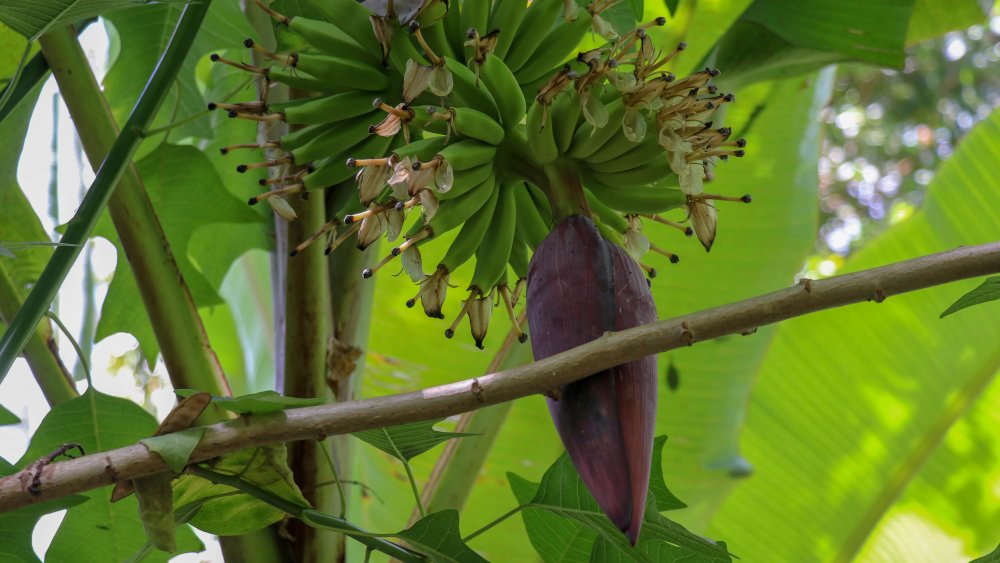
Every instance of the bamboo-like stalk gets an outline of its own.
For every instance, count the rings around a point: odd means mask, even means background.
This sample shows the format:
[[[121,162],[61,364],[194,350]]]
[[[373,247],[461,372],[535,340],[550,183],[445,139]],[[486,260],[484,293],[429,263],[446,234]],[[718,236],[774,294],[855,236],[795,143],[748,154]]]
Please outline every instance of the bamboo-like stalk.
[[[142,138],[142,133],[151,122],[177,74],[210,5],[210,0],[186,4],[169,43],[121,133],[113,143],[106,141],[97,176],[76,214],[68,224],[62,242],[68,244],[57,248],[42,274],[0,341],[0,381],[4,378],[14,360],[26,343],[53,299],[91,232],[119,180],[123,177]],[[185,314],[180,310],[195,313],[190,297],[177,282],[177,277],[167,273],[177,271],[168,253],[160,252],[161,279],[148,279],[171,292],[165,295],[156,294],[154,300],[164,305],[168,313],[169,322],[178,324],[175,331],[171,326],[172,339],[163,330],[165,341],[160,343],[165,357],[170,356],[168,367],[172,374],[188,379],[204,390],[220,390],[225,388],[220,369],[209,351],[203,330],[198,330],[200,323],[176,322]],[[69,101],[77,95],[100,96],[100,90],[80,52],[82,63],[66,66],[50,62],[50,66],[60,67],[63,76],[89,75],[90,81],[81,81],[73,95],[64,90],[64,97]],[[74,32],[68,27],[53,31],[42,38],[42,44],[55,43],[67,47],[66,55],[75,57],[72,46],[79,48]],[[75,118],[78,124],[109,120],[110,116],[106,106],[87,104],[83,106],[92,112],[92,116]],[[113,127],[110,134],[104,129],[105,139],[116,139]],[[147,217],[136,215],[129,220],[139,222]],[[125,211],[138,214],[143,212],[142,207]],[[140,255],[130,255],[129,259],[145,259]],[[196,361],[199,365],[188,366],[187,361]],[[142,233],[147,226],[137,224]],[[196,350],[191,359],[185,356]],[[81,133],[90,128],[81,126]],[[181,350],[173,349],[176,343]]]
[[[134,166],[129,162],[108,201],[108,208],[129,262],[174,386],[204,390],[216,394],[228,394],[228,385],[208,340],[195,304],[179,271],[150,200]],[[82,145],[93,169],[99,169],[119,133],[114,119],[73,31],[69,27],[50,31],[39,40],[80,135]]]
[[[51,325],[47,319],[37,324],[23,350],[25,358],[48,404],[54,406],[68,401],[79,396],[70,374],[59,358]],[[20,294],[5,268],[0,265],[0,320],[7,322],[14,317],[22,305]]]
[[[1000,241],[939,253],[822,280],[808,281],[757,297],[605,335],[593,341],[529,365],[419,391],[331,405],[293,409],[279,413],[251,416],[209,426],[188,460],[194,463],[246,448],[298,440],[315,440],[334,435],[454,415],[545,391],[575,381],[621,363],[732,334],[751,334],[755,328],[817,311],[866,301],[878,303],[892,296],[950,282],[1000,272]],[[140,444],[47,465],[42,471],[30,468],[0,479],[0,512],[104,486],[121,479],[132,479],[168,470],[163,460]],[[36,476],[40,485],[33,493],[27,490]]]

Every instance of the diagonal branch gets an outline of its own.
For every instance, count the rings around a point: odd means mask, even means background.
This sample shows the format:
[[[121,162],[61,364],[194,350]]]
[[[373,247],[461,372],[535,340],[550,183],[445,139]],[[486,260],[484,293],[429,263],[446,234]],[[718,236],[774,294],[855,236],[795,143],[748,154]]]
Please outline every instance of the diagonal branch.
[[[297,440],[316,440],[333,435],[453,415],[539,393],[627,361],[731,334],[747,333],[760,326],[825,309],[866,301],[882,302],[887,297],[958,280],[1000,272],[1000,241],[940,253],[818,281],[805,280],[794,286],[754,298],[605,335],[589,343],[529,365],[419,391],[351,402],[297,409],[266,415],[246,416],[241,419],[209,426],[190,459],[194,463],[245,448]],[[0,479],[0,512],[167,470],[164,461],[138,444],[45,466],[39,476],[28,470]],[[40,485],[34,494],[27,489],[36,478]]]

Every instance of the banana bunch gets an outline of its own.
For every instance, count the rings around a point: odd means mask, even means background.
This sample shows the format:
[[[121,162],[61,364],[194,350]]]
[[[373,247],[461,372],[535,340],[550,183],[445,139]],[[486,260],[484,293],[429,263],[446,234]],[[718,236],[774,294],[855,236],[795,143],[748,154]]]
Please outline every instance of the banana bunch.
[[[419,302],[427,316],[441,318],[452,273],[471,262],[471,282],[445,334],[450,338],[467,316],[476,345],[482,347],[493,309],[501,305],[519,332],[515,310],[528,278],[531,255],[566,211],[566,200],[578,202],[572,212],[588,216],[606,239],[623,247],[651,279],[656,271],[640,260],[650,251],[677,262],[677,255],[650,243],[642,233],[643,220],[659,222],[697,236],[707,250],[714,242],[716,226],[715,200],[750,201],[703,193],[717,160],[743,156],[744,140],[730,141],[731,129],[717,126],[715,114],[734,97],[718,93],[709,81],[719,73],[711,68],[679,79],[665,69],[685,45],[662,52],[645,31],[666,22],[661,18],[625,31],[607,23],[619,0],[595,0],[582,7],[574,0],[444,0],[403,1],[305,0],[315,18],[277,12],[263,0],[253,2],[272,17],[279,32],[294,35],[297,52],[271,52],[249,38],[244,44],[261,64],[212,56],[212,61],[246,71],[262,84],[260,99],[240,103],[212,102],[209,108],[283,132],[278,141],[239,144],[221,149],[224,155],[241,149],[262,151],[264,159],[238,164],[238,172],[267,169],[268,177],[258,182],[267,190],[248,198],[251,205],[265,200],[286,220],[296,219],[286,198],[329,188],[341,205],[337,216],[292,251],[293,255],[319,240],[325,240],[327,252],[350,240],[362,250],[383,236],[394,245],[388,255],[361,274],[367,278],[397,258],[419,289],[406,306]],[[425,273],[419,248],[453,230],[457,233],[442,260]],[[309,94],[280,104],[268,102],[267,90],[278,83]],[[577,48],[586,37],[597,38],[601,46],[582,53]],[[677,223],[660,215],[674,209],[687,210]]]

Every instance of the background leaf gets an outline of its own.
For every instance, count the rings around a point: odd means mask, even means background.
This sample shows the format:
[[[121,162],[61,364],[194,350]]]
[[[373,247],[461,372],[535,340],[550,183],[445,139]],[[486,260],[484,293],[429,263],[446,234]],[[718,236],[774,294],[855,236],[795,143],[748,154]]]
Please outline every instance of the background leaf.
[[[0,557],[3,561],[31,563],[39,562],[32,545],[32,532],[39,518],[43,515],[72,507],[85,502],[88,498],[78,495],[71,496],[52,500],[24,507],[16,510],[0,513]],[[17,469],[4,459],[0,458],[0,476],[12,475]]]
[[[398,537],[406,541],[419,551],[429,556],[432,561],[441,562],[473,562],[486,561],[463,542],[459,527],[459,514],[457,510],[450,509],[430,514],[416,522],[413,526],[399,533]]]
[[[261,529],[284,518],[285,514],[282,510],[230,487],[216,484],[192,475],[185,475],[176,481],[174,492],[174,504],[178,509],[198,502],[202,506],[190,521],[192,525],[204,531],[219,535],[238,535]],[[236,475],[251,484],[302,506],[309,505],[295,484],[287,464],[287,451],[283,444],[241,451],[225,456],[211,468],[216,472]]]
[[[451,439],[469,436],[469,434],[437,431],[432,427],[442,420],[435,420],[395,426],[352,433],[352,435],[388,454],[403,461],[407,461],[429,450],[439,444]]]
[[[73,23],[117,10],[144,5],[134,0],[21,0],[15,3],[0,3],[0,21],[32,41],[53,27]],[[182,0],[157,0],[163,3]]]
[[[941,313],[940,317],[943,318],[962,309],[1000,299],[1000,277],[989,277],[980,286],[965,294]]]
[[[172,249],[179,268],[198,307],[218,306],[224,303],[215,288],[220,285],[225,272],[219,273],[218,264],[229,266],[238,256],[234,245],[227,242],[234,238],[240,239],[243,250],[264,245],[260,216],[223,189],[212,166],[205,155],[194,147],[163,144],[136,164]],[[144,356],[151,361],[155,359],[158,348],[145,309],[136,309],[135,304],[141,301],[124,252],[116,242],[118,250],[118,265],[104,302],[95,337],[100,339],[117,332],[130,332],[139,340]],[[219,245],[190,245],[191,238],[200,229],[209,229]],[[95,235],[118,241],[109,218],[106,214],[95,229]],[[217,279],[207,278],[199,264],[214,263]]]
[[[990,307],[975,308],[940,321],[937,316],[970,281],[891,298],[885,304],[835,309],[782,323],[761,368],[741,447],[751,461],[766,469],[734,490],[712,525],[712,532],[727,539],[747,560],[847,560],[863,547],[859,561],[905,560],[909,545],[920,546],[923,558],[942,560],[985,551],[995,544],[1000,515],[994,483],[1000,476],[1000,454],[995,445],[1000,388],[993,379],[1000,368],[1000,324]],[[933,179],[922,210],[868,245],[849,260],[844,269],[853,271],[956,247],[1000,239],[1000,183],[988,164],[1000,157],[1000,112],[995,112],[971,132]],[[787,528],[798,530],[776,542],[758,530]]]
[[[103,394],[93,389],[88,389],[82,396],[56,407],[49,412],[33,436],[27,451],[18,464],[19,468],[52,452],[63,443],[79,443],[86,453],[90,454],[130,445],[155,432],[156,424],[155,419],[135,403]],[[134,496],[115,503],[110,502],[110,491],[107,487],[93,490],[83,495],[89,501],[69,509],[46,553],[46,561],[94,561],[125,560],[145,544],[145,537]],[[197,552],[205,549],[188,526],[177,529],[177,543],[179,552]],[[150,555],[150,561],[167,561],[167,555],[159,552]]]

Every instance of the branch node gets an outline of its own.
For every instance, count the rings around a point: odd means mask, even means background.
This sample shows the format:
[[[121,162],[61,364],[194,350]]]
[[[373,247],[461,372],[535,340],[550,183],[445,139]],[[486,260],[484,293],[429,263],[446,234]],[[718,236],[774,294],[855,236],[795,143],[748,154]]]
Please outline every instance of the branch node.
[[[743,336],[748,336],[753,334],[757,332],[758,328],[759,327],[754,327],[749,329],[745,330],[740,333]]]
[[[883,289],[877,284],[873,297],[870,299],[877,303],[882,303],[887,297]]]
[[[801,285],[806,293],[811,293],[812,289],[812,284],[811,286],[812,279],[803,277],[799,281],[799,285]]]
[[[680,337],[682,342],[688,346],[692,346],[695,341],[695,335],[690,329],[686,321],[683,321],[681,324],[682,331]]]
[[[471,386],[471,391],[476,398],[478,403],[483,404],[485,401],[482,395],[483,388],[477,379],[473,379]]]

